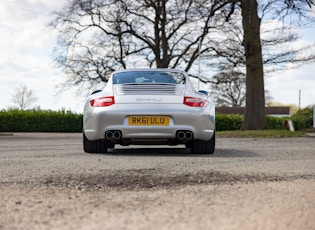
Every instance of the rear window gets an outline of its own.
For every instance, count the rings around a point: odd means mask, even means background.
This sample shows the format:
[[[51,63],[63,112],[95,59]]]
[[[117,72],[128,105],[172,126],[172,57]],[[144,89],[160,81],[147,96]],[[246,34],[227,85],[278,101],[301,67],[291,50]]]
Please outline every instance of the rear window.
[[[157,72],[151,71],[133,71],[131,72],[124,72],[118,73],[113,76],[113,84],[144,84],[148,83],[167,84],[184,84],[185,82],[185,77],[182,73],[176,72],[170,72],[164,71],[166,72],[158,71]]]

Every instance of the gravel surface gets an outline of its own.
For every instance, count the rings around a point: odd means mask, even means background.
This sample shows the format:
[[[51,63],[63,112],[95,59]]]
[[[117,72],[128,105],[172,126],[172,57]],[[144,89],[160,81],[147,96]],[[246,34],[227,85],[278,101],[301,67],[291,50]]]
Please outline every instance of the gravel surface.
[[[82,151],[81,134],[35,133],[14,133],[14,135],[0,136],[0,229],[241,229],[315,229],[314,219],[315,213],[315,137],[291,138],[217,138],[217,148],[214,155],[192,155],[182,147],[154,146],[142,146],[118,147],[106,154],[87,154]]]

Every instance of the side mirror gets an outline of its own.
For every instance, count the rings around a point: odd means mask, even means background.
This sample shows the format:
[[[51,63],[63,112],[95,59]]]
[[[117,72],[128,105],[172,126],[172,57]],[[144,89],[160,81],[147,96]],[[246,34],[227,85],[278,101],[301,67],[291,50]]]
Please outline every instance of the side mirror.
[[[101,92],[103,90],[96,90],[92,92],[91,95]]]
[[[206,95],[209,96],[209,93],[207,91],[203,90],[199,90],[198,92]]]

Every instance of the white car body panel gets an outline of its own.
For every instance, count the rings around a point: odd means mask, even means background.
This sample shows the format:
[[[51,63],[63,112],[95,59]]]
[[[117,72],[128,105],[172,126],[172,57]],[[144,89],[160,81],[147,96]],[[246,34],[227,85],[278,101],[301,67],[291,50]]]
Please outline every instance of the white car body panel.
[[[181,71],[169,69],[133,69],[114,72],[107,83],[106,87],[101,91],[89,96],[85,104],[83,118],[83,132],[88,141],[106,140],[105,132],[118,130],[121,135],[118,140],[109,140],[117,144],[127,145],[132,144],[181,144],[186,142],[179,141],[178,131],[188,132],[193,135],[190,140],[198,140],[207,141],[211,139],[215,132],[215,107],[209,96],[202,93],[196,92],[187,74]],[[113,77],[120,76],[125,73],[129,74],[148,73],[152,74],[165,72],[177,74],[181,74],[186,77],[185,84],[163,83],[138,83],[119,83],[113,84]],[[170,123],[166,126],[162,126],[142,125],[148,116],[167,116]],[[106,96],[114,96],[115,103],[109,106],[103,107],[93,107],[89,101]],[[185,97],[199,98],[207,101],[207,106],[203,107],[196,107],[185,105],[183,102]],[[139,126],[128,125],[128,116],[145,116]],[[147,119],[158,123],[161,118],[164,122],[164,117],[149,117]]]

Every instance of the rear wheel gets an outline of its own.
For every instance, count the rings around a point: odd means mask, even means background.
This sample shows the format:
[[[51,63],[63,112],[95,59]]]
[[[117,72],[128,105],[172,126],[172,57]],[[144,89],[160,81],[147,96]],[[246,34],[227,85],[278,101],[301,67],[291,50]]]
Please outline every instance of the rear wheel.
[[[214,133],[211,139],[207,141],[199,140],[194,140],[192,141],[190,147],[192,155],[193,154],[213,154],[215,150],[215,133]]]
[[[91,141],[87,139],[84,133],[83,134],[83,147],[85,152],[90,153],[107,153],[108,148],[114,148],[114,144],[111,143],[105,140],[103,140]]]

